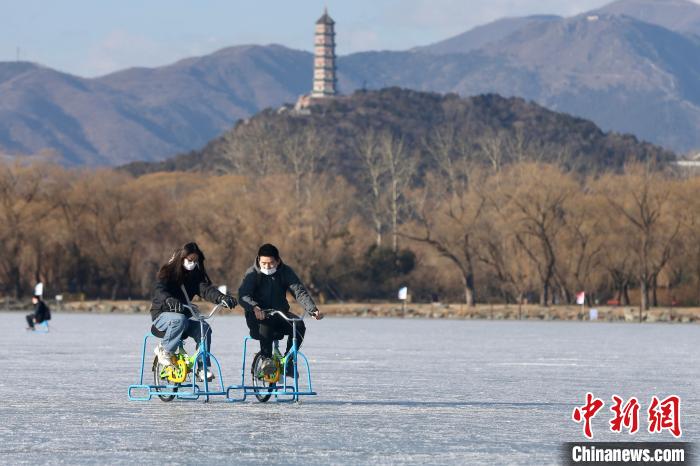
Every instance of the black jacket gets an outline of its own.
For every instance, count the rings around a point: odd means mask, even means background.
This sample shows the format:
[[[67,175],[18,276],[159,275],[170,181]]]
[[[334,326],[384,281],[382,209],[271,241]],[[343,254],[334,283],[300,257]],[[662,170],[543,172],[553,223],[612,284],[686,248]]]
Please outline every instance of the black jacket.
[[[310,295],[292,268],[281,262],[274,274],[269,276],[262,273],[256,260],[255,264],[247,270],[239,288],[239,303],[248,315],[253,312],[253,308],[257,305],[262,309],[274,309],[284,311],[288,311],[290,307],[286,297],[287,290],[291,291],[300,305],[309,313],[317,307]]]
[[[184,284],[190,302],[196,294],[209,302],[216,303],[224,296],[202,271],[197,267],[193,271],[185,272],[184,279]],[[152,305],[150,311],[153,322],[163,312],[168,312],[168,307],[165,302],[167,298],[174,297],[183,304],[187,304],[188,300],[185,296],[180,285],[174,282],[167,282],[162,280],[158,280],[155,284],[152,296]],[[190,315],[189,311],[183,310],[183,313]]]
[[[49,307],[42,301],[44,300],[39,300],[35,307],[34,313],[35,321],[38,323],[40,323],[51,319],[51,315]]]

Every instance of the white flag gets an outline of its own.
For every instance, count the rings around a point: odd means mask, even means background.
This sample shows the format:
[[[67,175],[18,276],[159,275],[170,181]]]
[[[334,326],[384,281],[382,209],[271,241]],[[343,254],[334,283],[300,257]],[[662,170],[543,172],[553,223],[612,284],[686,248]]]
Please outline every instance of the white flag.
[[[585,292],[583,291],[576,293],[576,303],[580,305],[583,305],[585,302]]]
[[[401,300],[406,300],[407,298],[408,289],[407,287],[403,287],[399,289],[398,294],[398,299]]]

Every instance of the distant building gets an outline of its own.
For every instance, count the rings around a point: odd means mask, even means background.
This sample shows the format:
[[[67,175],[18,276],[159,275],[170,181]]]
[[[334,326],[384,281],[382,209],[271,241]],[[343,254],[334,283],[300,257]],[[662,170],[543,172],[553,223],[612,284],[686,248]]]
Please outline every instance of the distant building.
[[[314,50],[314,73],[312,97],[320,97],[333,96],[337,94],[336,86],[337,82],[336,77],[336,66],[334,21],[328,14],[326,9],[324,9],[324,14],[316,23],[315,31]]]
[[[314,69],[312,90],[310,95],[304,95],[299,98],[295,107],[298,110],[305,109],[311,104],[314,99],[323,99],[335,96],[337,95],[337,71],[336,66],[334,21],[328,14],[327,9],[324,9],[324,13],[317,21],[315,27],[314,50]]]
[[[700,176],[700,152],[696,153],[690,153],[686,154],[672,163],[672,165],[681,176],[690,177]]]
[[[677,166],[687,168],[700,168],[700,161],[694,160],[679,160],[674,162]]]

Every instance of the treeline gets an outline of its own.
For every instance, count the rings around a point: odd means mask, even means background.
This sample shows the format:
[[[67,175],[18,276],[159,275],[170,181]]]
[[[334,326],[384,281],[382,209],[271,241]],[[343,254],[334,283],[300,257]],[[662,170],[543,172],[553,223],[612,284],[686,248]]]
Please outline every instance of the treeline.
[[[621,172],[590,175],[567,171],[554,164],[524,162],[490,166],[457,156],[448,136],[429,145],[435,168],[417,179],[416,161],[403,139],[371,131],[357,143],[358,154],[364,154],[362,184],[352,184],[344,178],[302,169],[285,174],[211,175],[187,172],[158,173],[137,177],[122,172],[69,170],[46,163],[0,165],[0,252],[0,284],[5,295],[26,297],[36,279],[42,279],[50,293],[71,293],[104,298],[147,298],[156,272],[175,247],[192,240],[199,242],[207,256],[207,267],[214,281],[235,288],[261,242],[278,243],[285,261],[291,264],[316,293],[331,299],[393,299],[399,286],[408,285],[414,300],[462,300],[468,303],[536,300],[545,305],[555,302],[572,302],[578,290],[597,300],[619,299],[623,304],[640,295],[643,306],[667,304],[670,299],[687,304],[700,303],[700,178],[684,178],[656,169],[652,163],[627,165]]]

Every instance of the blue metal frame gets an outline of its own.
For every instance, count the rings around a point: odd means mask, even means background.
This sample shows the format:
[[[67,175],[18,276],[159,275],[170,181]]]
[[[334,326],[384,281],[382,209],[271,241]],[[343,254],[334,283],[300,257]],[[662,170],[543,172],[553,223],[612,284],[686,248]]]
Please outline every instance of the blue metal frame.
[[[36,323],[34,328],[33,333],[49,333],[49,322],[50,321],[46,320],[40,323]]]
[[[293,366],[294,370],[293,385],[288,385],[286,375],[286,363],[283,367],[281,377],[283,383],[275,387],[271,390],[265,390],[261,393],[260,388],[252,385],[246,385],[245,380],[247,349],[247,342],[254,339],[248,336],[244,338],[243,347],[243,359],[241,367],[241,383],[238,385],[231,385],[226,388],[226,400],[230,402],[236,402],[245,401],[248,395],[253,396],[257,394],[270,395],[274,395],[276,401],[281,402],[298,402],[300,396],[318,395],[313,391],[309,366],[307,357],[297,349],[296,326],[296,322],[291,320],[293,329],[292,332],[292,346],[289,353],[293,358]],[[298,365],[299,355],[302,358],[306,367],[306,377],[308,389],[304,390],[300,390]],[[241,398],[232,398],[230,392],[234,390],[241,391]],[[279,346],[279,340],[274,340],[274,350],[278,352]],[[288,399],[285,397],[292,397]]]
[[[128,389],[128,397],[130,401],[147,401],[151,400],[153,396],[174,396],[178,399],[187,400],[196,400],[202,395],[208,403],[210,396],[227,395],[224,385],[220,364],[217,359],[213,354],[209,353],[206,341],[206,335],[203,330],[202,320],[199,322],[202,327],[199,351],[190,375],[191,383],[185,383],[177,385],[157,385],[143,384],[146,348],[148,339],[152,337],[156,338],[153,334],[149,332],[145,334],[143,341],[139,383],[130,385]],[[214,391],[209,389],[209,382],[206,376],[208,366],[207,361],[209,356],[216,364],[219,379],[219,386],[220,390]],[[203,372],[205,375],[203,383],[203,391],[197,383],[196,376],[198,365],[201,357],[202,362]],[[133,393],[134,390],[146,390],[145,394],[141,396]],[[172,389],[169,391],[160,391],[157,389]],[[177,387],[177,391],[171,390]]]

